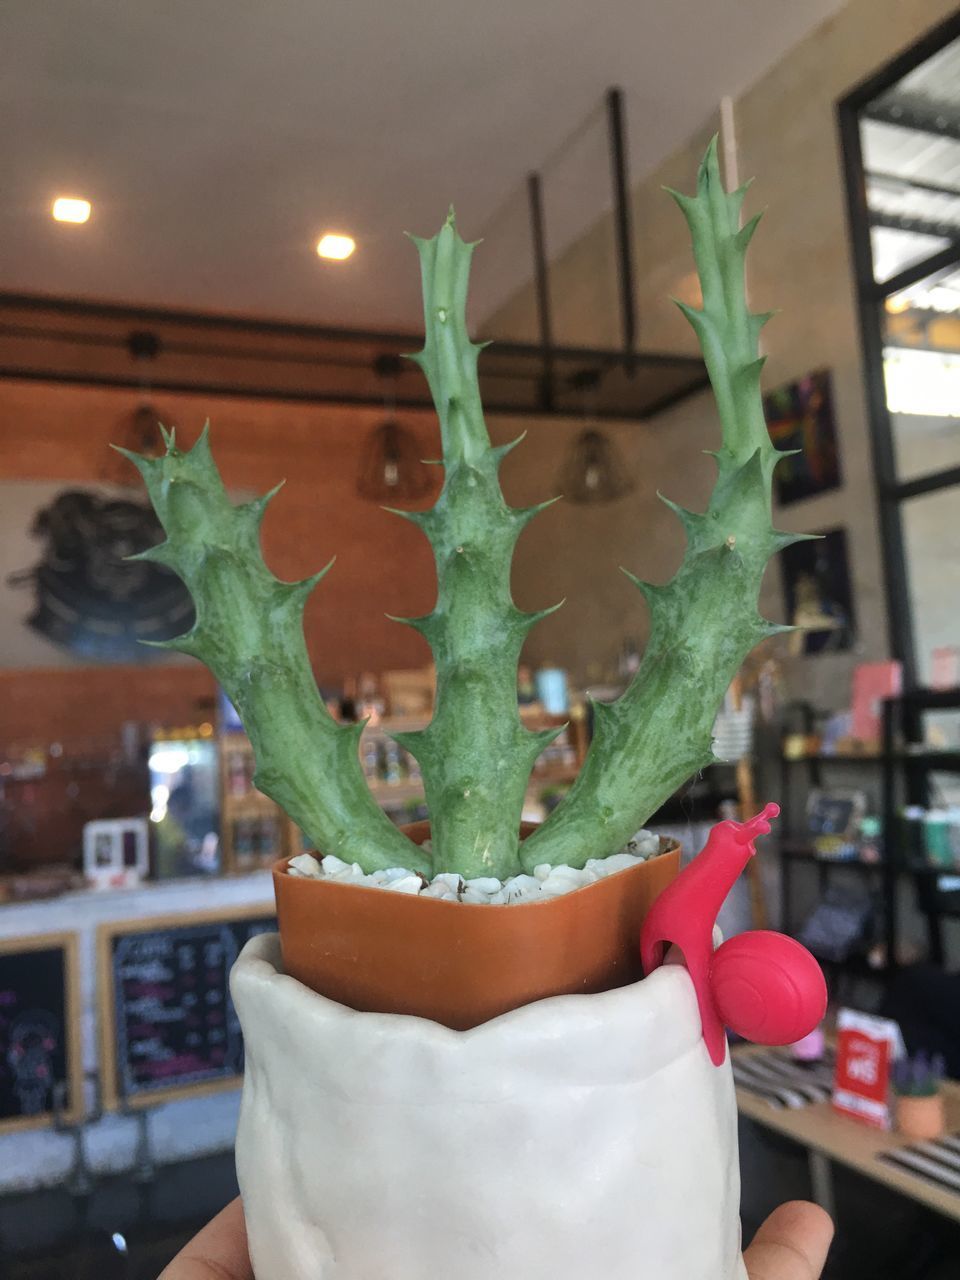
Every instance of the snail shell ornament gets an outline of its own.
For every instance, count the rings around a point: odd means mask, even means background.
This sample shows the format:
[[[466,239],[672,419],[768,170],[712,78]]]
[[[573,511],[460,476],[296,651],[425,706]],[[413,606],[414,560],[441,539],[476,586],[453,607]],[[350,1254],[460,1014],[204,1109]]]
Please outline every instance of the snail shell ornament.
[[[755,838],[770,831],[770,820],[779,814],[779,806],[772,803],[748,822],[723,821],[711,830],[706,846],[654,903],[643,924],[640,955],[647,975],[662,963],[668,946],[680,949],[696,993],[706,1045],[714,1065],[722,1065],[726,1052],[725,1026],[746,1039],[765,1045],[786,1045],[802,1038],[817,1026],[826,1013],[827,993],[823,974],[814,956],[795,940],[773,931],[757,930],[737,935],[714,950],[713,931],[722,903],[755,850]]]

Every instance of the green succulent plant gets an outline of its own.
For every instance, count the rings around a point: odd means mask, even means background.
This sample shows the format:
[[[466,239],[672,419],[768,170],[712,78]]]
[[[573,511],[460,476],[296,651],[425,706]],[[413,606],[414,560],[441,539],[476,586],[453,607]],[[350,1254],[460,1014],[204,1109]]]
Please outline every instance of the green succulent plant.
[[[414,239],[420,255],[426,339],[415,359],[427,378],[440,422],[445,483],[432,510],[396,513],[420,527],[433,548],[438,586],[435,607],[422,618],[399,619],[423,633],[434,653],[438,680],[434,715],[427,728],[395,736],[420,763],[431,820],[432,849],[426,854],[389,822],[366,787],[358,757],[360,726],[335,723],[316,689],[303,636],[302,615],[306,597],[327,570],[296,584],[278,581],[263,563],[258,528],[271,494],[240,507],[231,505],[210,452],[207,430],[187,453],[166,433],[166,454],[156,460],[124,452],[139,468],[168,539],[142,556],[168,566],[183,578],[194,600],[197,620],[189,633],[164,644],[205,661],[237,708],[257,754],[256,786],[279,803],[317,848],[370,870],[396,866],[504,878],[542,862],[574,866],[615,853],[681,783],[712,760],[712,725],[729,683],[755,643],[781,629],[759,617],[756,600],[769,556],[798,537],[773,530],[770,513],[771,475],[781,455],[770,442],[762,410],[757,336],[769,316],[750,313],[744,291],[744,256],[760,216],[739,225],[745,187],[728,195],[722,186],[715,139],[701,164],[695,197],[672,192],[689,224],[703,299],[702,311],[678,302],[700,341],[718,407],[721,429],[716,482],[706,513],[687,512],[666,500],[683,524],[688,544],[682,566],[670,582],[659,587],[631,577],[651,609],[650,637],[637,675],[618,701],[594,704],[595,734],[578,780],[550,818],[520,845],[521,808],[535,759],[558,731],[532,732],[521,723],[516,692],[519,655],[528,631],[552,609],[530,614],[518,610],[509,591],[512,556],[521,530],[550,502],[519,510],[506,504],[499,482],[499,465],[514,444],[492,447],[483,416],[476,369],[482,346],[470,341],[464,314],[473,246],[460,239],[452,213],[432,240]]]

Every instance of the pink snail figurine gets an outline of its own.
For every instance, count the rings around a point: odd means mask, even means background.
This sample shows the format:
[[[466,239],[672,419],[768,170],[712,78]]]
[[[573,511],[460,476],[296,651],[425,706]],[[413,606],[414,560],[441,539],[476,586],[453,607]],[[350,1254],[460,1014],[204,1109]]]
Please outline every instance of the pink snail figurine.
[[[641,932],[641,956],[645,974],[661,965],[669,944],[681,951],[696,992],[706,1046],[714,1065],[722,1065],[726,1051],[725,1026],[744,1038],[764,1045],[786,1045],[801,1039],[820,1023],[826,1011],[827,991],[821,968],[807,949],[790,937],[766,929],[737,934],[714,951],[713,930],[721,905],[755,850],[755,837],[770,832],[770,820],[780,813],[779,805],[771,803],[748,822],[723,821],[712,828],[705,847],[656,900],[646,918]]]

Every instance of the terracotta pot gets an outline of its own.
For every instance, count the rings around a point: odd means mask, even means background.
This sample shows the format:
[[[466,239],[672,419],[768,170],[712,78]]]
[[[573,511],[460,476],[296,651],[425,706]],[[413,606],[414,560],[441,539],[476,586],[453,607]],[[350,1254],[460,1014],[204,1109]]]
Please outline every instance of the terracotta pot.
[[[273,870],[284,971],[319,994],[357,1011],[406,1014],[427,1018],[456,1030],[467,1030],[507,1012],[550,996],[607,991],[640,979],[639,942],[641,923],[654,900],[679,872],[679,849],[664,840],[660,856],[550,900],[507,905],[471,904],[406,895],[363,886],[289,876],[284,859]],[[417,844],[427,838],[430,824],[423,822],[404,828]]]
[[[946,1126],[943,1094],[938,1093],[930,1096],[900,1096],[896,1098],[895,1110],[896,1128],[904,1136],[919,1140],[933,1140],[942,1136]]]

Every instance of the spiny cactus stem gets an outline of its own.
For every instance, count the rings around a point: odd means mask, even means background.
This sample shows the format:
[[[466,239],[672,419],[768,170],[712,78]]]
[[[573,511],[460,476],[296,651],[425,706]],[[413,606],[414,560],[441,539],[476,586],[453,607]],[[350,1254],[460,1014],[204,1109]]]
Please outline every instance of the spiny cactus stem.
[[[472,248],[458,236],[452,215],[431,240],[415,240],[421,259],[426,337],[423,350],[414,356],[427,377],[440,422],[446,482],[433,510],[406,516],[421,527],[433,547],[438,582],[437,603],[428,616],[409,620],[430,642],[438,671],[434,718],[425,730],[396,736],[421,764],[430,818],[435,865],[465,875],[506,877],[519,870],[519,827],[525,791],[534,760],[555,733],[533,734],[521,724],[516,693],[517,664],[525,635],[542,614],[523,615],[513,603],[510,588],[511,560],[518,535],[539,508],[514,511],[503,501],[497,470],[506,450],[491,447],[482,412],[477,375],[480,346],[471,342],[466,329],[465,308]]]
[[[662,587],[632,579],[644,595],[650,612],[650,634],[640,668],[623,696],[612,704],[595,704],[595,734],[584,767],[569,795],[523,846],[523,861],[528,870],[540,861],[581,866],[588,859],[614,853],[685,780],[712,761],[712,726],[725,692],[747,654],[764,637],[780,629],[759,617],[756,600],[769,556],[794,539],[772,528],[770,482],[778,457],[765,426],[760,389],[759,331],[769,317],[750,313],[744,292],[744,255],[759,218],[739,226],[745,187],[728,195],[722,187],[715,139],[701,164],[695,197],[672,193],[688,222],[703,298],[702,310],[678,302],[700,341],[719,412],[722,442],[715,454],[718,475],[706,513],[694,513],[667,502],[683,524],[687,542],[684,560],[675,577]]]
[[[206,427],[192,451],[178,450],[172,431],[164,434],[166,453],[156,460],[123,451],[140,470],[168,540],[142,556],[167,565],[183,579],[193,598],[197,618],[191,632],[163,644],[204,660],[235,705],[254,748],[257,765],[255,784],[286,811],[318,850],[361,865],[365,871],[401,866],[428,872],[429,858],[388,820],[367,789],[358,757],[359,726],[339,726],[327,711],[313,677],[303,632],[303,610],[308,596],[327,570],[297,583],[281,582],[263,564],[259,528],[271,493],[237,507],[230,502],[211,454]]]

